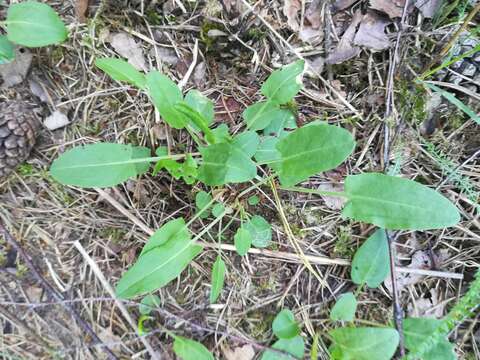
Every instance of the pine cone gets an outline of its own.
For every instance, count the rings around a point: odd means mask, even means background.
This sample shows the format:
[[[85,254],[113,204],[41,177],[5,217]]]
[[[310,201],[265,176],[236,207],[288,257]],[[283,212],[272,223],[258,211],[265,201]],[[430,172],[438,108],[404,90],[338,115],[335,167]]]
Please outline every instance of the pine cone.
[[[28,158],[31,150],[34,145],[37,132],[39,128],[39,122],[31,107],[25,103],[20,101],[9,101],[0,104],[0,178],[4,177],[12,171],[21,163]]]

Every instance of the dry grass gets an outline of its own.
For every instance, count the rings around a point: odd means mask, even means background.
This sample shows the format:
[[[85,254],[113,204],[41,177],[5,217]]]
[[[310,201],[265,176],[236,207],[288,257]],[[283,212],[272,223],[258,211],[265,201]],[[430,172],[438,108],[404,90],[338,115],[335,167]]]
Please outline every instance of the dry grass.
[[[89,25],[78,24],[71,2],[52,2],[70,27],[71,37],[65,45],[36,51],[35,65],[55,102],[68,112],[73,124],[53,132],[43,130],[30,162],[6,180],[0,180],[0,218],[41,270],[44,277],[55,287],[120,359],[149,359],[145,346],[100,279],[100,272],[112,286],[133,262],[151,231],[173,217],[194,215],[194,195],[200,186],[192,188],[171,179],[166,173],[141,178],[102,193],[61,186],[50,179],[47,169],[58,154],[74,145],[103,141],[141,144],[152,148],[167,144],[174,152],[195,149],[187,133],[166,128],[156,117],[152,106],[144,95],[112,81],[92,65],[97,56],[117,56],[105,39],[109,33],[130,30],[141,44],[149,66],[158,68],[181,82],[191,63],[195,41],[204,35],[205,26],[216,27],[230,34],[213,40],[200,41],[197,65],[184,88],[198,87],[216,103],[217,122],[226,122],[234,132],[242,127],[241,110],[259,98],[258,89],[275,64],[285,63],[295,58],[290,49],[250,11],[238,16],[215,10],[216,0],[205,3],[183,2],[188,12],[177,9],[163,17],[159,7],[145,2],[145,16],[141,16],[141,1],[131,1],[128,6],[91,5]],[[262,198],[259,206],[247,208],[252,213],[261,213],[273,223],[274,242],[269,252],[256,251],[242,259],[226,247],[223,252],[228,271],[225,288],[217,305],[209,305],[210,270],[218,251],[215,246],[208,247],[178,279],[157,292],[163,304],[145,326],[152,331],[142,338],[166,359],[172,358],[171,341],[161,329],[165,328],[201,342],[223,359],[223,348],[251,344],[257,353],[272,342],[271,321],[280,308],[289,307],[302,322],[309,348],[315,331],[321,335],[320,358],[328,359],[326,332],[334,326],[329,319],[329,310],[336,296],[354,288],[349,276],[348,260],[374,227],[345,220],[321,198],[279,191],[280,204],[268,184],[250,190]],[[398,236],[398,266],[408,266],[415,252],[424,251],[437,260],[427,268],[465,276],[462,281],[444,276],[425,276],[402,290],[400,300],[403,308],[426,312],[432,306],[440,317],[460,297],[480,262],[480,218],[474,202],[449,175],[446,165],[423,146],[428,140],[456,167],[478,150],[478,126],[470,119],[455,127],[447,125],[430,138],[422,137],[418,121],[404,117],[405,109],[400,107],[400,85],[396,86],[395,132],[392,142],[392,163],[403,176],[434,186],[456,204],[463,216],[460,225],[442,231],[404,232]],[[363,115],[360,119],[314,75],[305,79],[305,90],[297,99],[299,125],[319,118],[344,127],[353,132],[358,144],[353,156],[338,169],[312,178],[308,186],[338,184],[346,174],[382,170],[383,125],[385,82],[389,62],[386,53],[364,52],[356,59],[334,67],[331,73],[348,104]],[[30,359],[94,359],[106,357],[101,349],[88,344],[90,340],[60,302],[50,299],[20,261],[11,261],[15,255],[0,243],[7,265],[0,268],[1,306],[21,320],[23,324],[1,313],[0,357]],[[425,33],[413,31],[401,41],[403,63],[399,73],[409,80],[414,76],[409,69],[418,69],[417,59],[428,58],[426,39],[439,40],[456,30],[454,25]],[[392,298],[387,288],[362,291],[358,315],[360,324],[386,323],[392,320]],[[275,0],[257,6],[265,20],[308,60],[323,52],[317,47],[305,47],[288,28]],[[460,355],[478,359],[478,316],[465,322],[452,336]],[[477,158],[454,170],[477,194],[480,190],[480,165]],[[312,264],[314,272],[307,269],[303,260],[297,255],[291,240],[295,241],[306,255],[335,260],[329,265]],[[174,66],[158,62],[154,44],[172,51],[178,61]],[[247,186],[227,186],[224,200],[232,199]],[[99,268],[96,273],[73,243],[78,242]],[[219,227],[213,227],[201,240],[214,245]],[[135,322],[139,316],[136,302],[124,303]],[[199,219],[190,230],[199,234],[209,223]],[[286,229],[279,214],[280,206],[291,229]],[[233,243],[230,229],[225,234],[225,243]]]

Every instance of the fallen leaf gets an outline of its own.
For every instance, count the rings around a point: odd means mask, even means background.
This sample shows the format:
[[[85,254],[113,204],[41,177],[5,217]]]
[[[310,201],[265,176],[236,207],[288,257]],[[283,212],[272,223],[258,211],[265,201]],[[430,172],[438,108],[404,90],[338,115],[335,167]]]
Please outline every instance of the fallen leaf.
[[[150,56],[155,57],[159,56],[158,57],[161,62],[172,66],[175,66],[179,60],[174,50],[167,48],[159,46],[156,47],[152,48],[150,51]]]
[[[407,311],[409,317],[432,317],[439,318],[443,317],[445,308],[445,304],[441,300],[437,290],[435,289],[430,289],[423,296],[418,299],[414,299],[408,306]]]
[[[117,33],[110,36],[110,43],[117,53],[128,60],[128,62],[138,70],[147,71],[147,67],[141,46],[135,41],[133,37],[126,33]]]
[[[196,65],[196,66],[193,73],[193,81],[198,88],[204,88],[206,85],[206,65],[203,61]]]
[[[122,340],[119,336],[114,334],[112,329],[110,328],[105,328],[99,327],[98,336],[103,343],[108,344],[109,348],[112,350],[116,351],[120,351],[121,349],[122,344]]]
[[[86,13],[88,9],[89,4],[89,0],[76,0],[75,3],[75,12],[78,19],[80,23],[85,23],[86,21]]]
[[[248,344],[241,347],[238,347],[232,350],[228,347],[224,347],[222,350],[224,356],[226,360],[251,360],[253,359],[255,355],[255,351],[254,351],[252,346]]]
[[[299,38],[304,42],[306,42],[312,44],[320,43],[323,39],[323,31],[314,28],[310,26],[304,26],[299,32]]]
[[[405,0],[370,0],[370,8],[381,11],[387,14],[390,18],[401,17],[403,13],[403,9],[405,4]],[[413,7],[411,3],[410,3],[408,11],[409,13]]]
[[[70,122],[68,118],[65,114],[58,110],[55,110],[53,113],[44,120],[43,124],[47,129],[52,130],[52,131],[63,127],[69,124]]]
[[[325,204],[329,209],[336,210],[342,209],[346,201],[346,199],[341,197],[337,197],[329,196],[322,195],[321,198],[324,200]],[[343,192],[344,188],[342,184],[327,183],[319,186],[317,189],[322,191]]]
[[[306,75],[314,77],[319,76],[316,74],[320,74],[323,70],[325,62],[324,58],[320,56],[315,57],[317,58],[311,59],[307,59]]]
[[[368,47],[373,50],[379,51],[387,48],[391,45],[389,40],[385,32],[385,28],[390,22],[376,13],[372,11],[368,11],[364,16],[361,22],[358,30],[355,36],[353,41],[355,45]]]
[[[416,0],[415,5],[421,12],[425,18],[433,18],[440,7],[442,3],[442,0]]]
[[[350,59],[358,55],[361,51],[359,47],[354,45],[353,42],[357,28],[361,21],[363,17],[360,11],[357,10],[355,13],[349,26],[344,33],[342,37],[334,51],[327,56],[326,63],[331,64],[336,64],[341,63]]]
[[[14,61],[4,64],[0,65],[0,89],[5,89],[14,86],[23,82],[30,68],[31,62],[33,57],[31,52],[25,48],[21,47],[17,47],[15,50],[15,57]]]
[[[41,102],[46,103],[47,103],[49,98],[46,90],[45,85],[41,84],[39,80],[31,79],[27,82],[29,82],[29,87],[32,94],[39,98]]]
[[[338,10],[342,10],[347,8],[357,1],[358,0],[336,0],[333,4],[334,9]]]
[[[306,7],[305,14],[305,19],[308,21],[312,28],[317,29],[321,27],[322,23],[322,19],[321,14],[322,16],[321,8],[323,1],[317,0],[313,0],[307,8]]]
[[[300,29],[300,25],[298,19],[298,15],[300,11],[302,8],[302,2],[299,0],[285,0],[284,3],[283,12],[284,14],[287,18],[287,23],[289,26],[293,31],[297,31]]]

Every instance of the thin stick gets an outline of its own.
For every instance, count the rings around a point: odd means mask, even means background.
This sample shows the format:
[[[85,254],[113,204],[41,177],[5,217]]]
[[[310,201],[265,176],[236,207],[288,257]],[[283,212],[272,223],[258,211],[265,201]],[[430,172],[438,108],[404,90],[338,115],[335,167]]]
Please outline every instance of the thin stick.
[[[63,301],[64,297],[52,287],[40,273],[20,244],[10,233],[0,221],[0,234],[3,234],[4,239],[16,250],[32,273],[48,294],[57,301]],[[69,303],[64,303],[64,307],[68,310],[78,323],[83,330],[91,337],[94,345],[101,346],[110,360],[119,360],[116,356],[101,340],[96,334],[89,324],[82,319],[82,318]]]

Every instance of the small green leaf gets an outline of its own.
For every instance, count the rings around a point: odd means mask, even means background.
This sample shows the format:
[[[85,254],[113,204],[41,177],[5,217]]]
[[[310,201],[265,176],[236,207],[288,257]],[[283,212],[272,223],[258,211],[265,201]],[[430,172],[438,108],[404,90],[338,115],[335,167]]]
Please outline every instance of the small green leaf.
[[[139,310],[140,314],[145,315],[149,315],[155,308],[159,307],[159,306],[161,302],[160,298],[157,295],[149,294],[144,297],[139,305]]]
[[[0,35],[0,65],[8,63],[14,60],[15,56],[14,45],[9,41],[5,35]]]
[[[288,102],[299,92],[302,87],[302,83],[301,76],[304,70],[304,60],[299,60],[295,62],[285,66],[278,70],[274,71],[264,83],[261,88],[261,93],[274,103],[280,104],[284,104]]]
[[[210,296],[210,303],[215,303],[219,296],[224,285],[225,275],[226,266],[220,255],[218,255],[212,269],[212,280]]]
[[[252,236],[248,230],[242,227],[240,227],[237,231],[234,237],[234,243],[237,253],[241,256],[242,256],[246,255],[251,246],[252,242]]]
[[[212,196],[208,193],[204,191],[201,191],[196,194],[195,200],[196,204],[197,212],[198,213],[200,218],[206,218],[208,217],[210,212],[209,209],[212,205],[209,205],[212,200]]]
[[[173,350],[178,357],[183,360],[214,360],[213,356],[204,345],[196,341],[179,336],[175,336]]]
[[[148,168],[149,160],[143,161],[137,156],[149,153],[149,149],[145,148],[113,143],[97,143],[76,147],[67,151],[54,161],[50,169],[50,172],[54,179],[65,185],[73,185],[81,187],[108,187],[116,185],[136,176],[144,173]]]
[[[153,291],[162,287],[181,274],[181,273],[196,256],[202,251],[202,247],[193,243],[190,236],[190,233],[185,231],[186,227],[182,225],[182,221],[176,220],[169,222],[160,229],[161,236],[156,232],[145,246],[146,250],[142,252],[136,263],[123,275],[116,287],[116,293],[120,298],[129,299],[137,295]],[[169,225],[167,232],[167,224]]]
[[[351,153],[355,147],[355,143],[351,134],[344,129],[336,126],[323,124],[302,127],[292,132],[284,138],[280,140],[276,146],[281,155],[281,159],[279,165],[279,177],[283,186],[291,186],[307,179],[311,176],[321,172],[335,168],[343,162]]]
[[[341,295],[336,302],[330,313],[330,319],[334,321],[353,321],[354,319],[357,306],[357,301],[353,293],[349,292]]]
[[[272,238],[272,234],[271,225],[261,216],[255,215],[248,221],[243,225],[244,229],[250,233],[252,239],[252,243],[255,247],[259,248],[263,248],[268,247],[270,243]]]
[[[225,211],[225,206],[221,203],[217,203],[213,206],[212,211],[212,215],[216,218],[223,216]]]
[[[338,328],[330,331],[329,333],[333,341],[330,351],[332,360],[388,360],[392,358],[395,352],[399,342],[399,337],[398,332],[394,329],[388,328],[358,327],[356,328]]]
[[[146,75],[148,92],[156,108],[164,120],[171,126],[177,129],[181,129],[185,127],[186,123],[186,117],[183,115],[174,108],[175,105],[183,101],[183,96],[181,91],[175,83],[166,76],[157,71],[152,71]]]
[[[288,110],[282,109],[277,105],[269,101],[263,101],[251,105],[245,109],[242,115],[247,125],[250,130],[260,130],[264,129],[272,123],[285,123],[285,118],[293,115]]]
[[[389,273],[390,267],[388,244],[388,240],[384,229],[378,229],[364,242],[356,252],[352,261],[351,270],[351,275],[353,282],[359,285],[366,284],[371,288],[376,288],[385,280]]]
[[[284,309],[278,313],[274,320],[272,324],[272,329],[274,333],[278,338],[283,339],[288,339],[292,338],[296,336],[300,333],[300,329],[295,319],[294,315],[289,309]]]
[[[287,129],[295,129],[298,127],[296,123],[295,117],[292,111],[285,109],[281,109],[283,110],[280,117],[270,123],[270,125],[263,129],[263,134],[266,136],[274,136],[278,138],[282,138],[288,134]]]
[[[214,107],[213,102],[199,91],[194,89],[192,89],[186,94],[185,99],[186,104],[199,113],[206,119],[207,126],[211,124],[214,120]]]
[[[145,75],[140,72],[136,69],[129,63],[121,59],[113,58],[101,58],[96,60],[95,65],[100,69],[106,73],[113,79],[119,81],[128,83],[137,87],[141,89],[144,89],[146,85],[146,79]]]
[[[294,337],[289,339],[280,339],[273,344],[272,348],[278,350],[291,354],[291,356],[270,350],[266,350],[262,355],[261,360],[285,360],[300,359],[304,359],[305,346],[303,337],[299,336]]]
[[[262,138],[259,146],[257,151],[254,156],[256,161],[260,164],[268,164],[269,167],[276,171],[278,171],[279,166],[281,158],[281,155],[276,146],[280,140],[276,137],[271,136],[267,136]]]
[[[6,22],[8,38],[11,42],[28,47],[40,47],[54,44],[58,44],[66,40],[68,33],[64,24],[56,12],[48,5],[35,1],[28,1],[20,3],[9,5]]]
[[[359,175],[347,176],[345,183],[345,192],[348,197],[348,201],[342,212],[342,216],[369,223],[374,224],[382,228],[394,230],[423,230],[445,228],[457,224],[460,219],[460,215],[456,207],[446,198],[434,190],[417,182],[410,180],[378,173],[366,173]]]
[[[250,196],[247,201],[249,205],[253,206],[257,205],[260,201],[260,198],[256,195],[252,195],[254,196]]]
[[[405,347],[410,351],[415,352],[417,348],[421,346],[426,339],[433,334],[437,327],[441,325],[442,321],[431,318],[406,318],[403,323],[403,329],[405,337]],[[454,347],[445,337],[438,339],[437,343],[431,346],[431,350],[422,356],[422,360],[453,360],[457,358],[454,351]]]
[[[211,143],[220,143],[227,142],[231,140],[231,138],[229,134],[229,129],[227,125],[223,123],[211,131],[214,137],[214,142]]]
[[[155,175],[164,168],[168,171],[171,176],[178,180],[182,178],[186,184],[193,184],[197,177],[198,173],[197,168],[197,164],[195,160],[191,154],[187,154],[184,162],[178,162],[172,159],[164,159],[157,162],[154,167],[153,175]],[[156,149],[156,156],[168,156],[167,147],[160,147]]]

